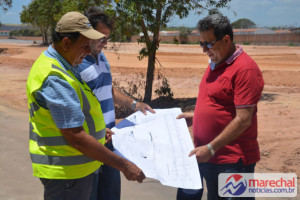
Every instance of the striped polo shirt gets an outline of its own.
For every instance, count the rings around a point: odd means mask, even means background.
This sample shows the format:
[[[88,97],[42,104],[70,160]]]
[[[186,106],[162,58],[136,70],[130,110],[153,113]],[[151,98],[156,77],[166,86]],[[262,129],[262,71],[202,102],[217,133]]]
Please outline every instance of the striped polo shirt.
[[[113,100],[112,93],[112,78],[111,73],[110,66],[103,52],[101,53],[97,55],[97,59],[90,55],[86,56],[86,57],[80,65],[76,66],[76,70],[78,71],[80,75],[82,80],[85,81],[90,88],[94,93],[100,103],[107,129],[115,126],[115,113]]]

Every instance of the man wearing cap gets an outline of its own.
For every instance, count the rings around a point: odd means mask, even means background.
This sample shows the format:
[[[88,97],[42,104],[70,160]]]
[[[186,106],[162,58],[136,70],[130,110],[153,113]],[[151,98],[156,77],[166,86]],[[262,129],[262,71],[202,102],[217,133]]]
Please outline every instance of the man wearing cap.
[[[113,153],[104,146],[105,138],[105,124],[101,108],[99,102],[90,89],[81,79],[74,67],[82,62],[86,55],[90,53],[90,41],[104,37],[104,35],[94,30],[85,16],[77,12],[67,12],[58,22],[53,37],[53,42],[45,52],[43,52],[33,65],[30,71],[27,82],[27,91],[30,119],[30,135],[29,146],[33,169],[33,175],[39,177],[44,187],[44,198],[49,199],[82,200],[90,198],[94,173],[103,163],[111,166],[123,172],[125,176],[128,180],[135,180],[142,182],[145,177],[142,171],[137,166]]]

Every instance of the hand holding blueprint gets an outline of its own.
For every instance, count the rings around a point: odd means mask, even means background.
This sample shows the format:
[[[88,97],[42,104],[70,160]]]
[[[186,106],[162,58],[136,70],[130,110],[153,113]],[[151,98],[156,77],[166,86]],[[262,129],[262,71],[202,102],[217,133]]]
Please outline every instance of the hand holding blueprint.
[[[194,148],[185,120],[186,119],[175,119],[181,112],[181,108],[173,108],[171,109],[155,109],[156,113],[154,114],[147,111],[147,115],[145,115],[139,111],[131,115],[119,123],[116,127],[111,130],[116,133],[112,137],[113,144],[117,152],[141,168],[146,176],[147,177],[159,180],[164,185],[189,189],[200,189],[202,186],[198,166],[195,155],[188,157],[188,155]]]

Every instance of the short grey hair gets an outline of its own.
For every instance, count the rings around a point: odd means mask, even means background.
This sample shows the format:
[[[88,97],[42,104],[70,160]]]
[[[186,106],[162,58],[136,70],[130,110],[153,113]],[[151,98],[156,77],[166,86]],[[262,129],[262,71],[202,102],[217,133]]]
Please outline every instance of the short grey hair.
[[[217,40],[228,34],[233,42],[233,32],[232,27],[230,23],[230,21],[227,17],[222,15],[223,14],[212,14],[214,15],[210,15],[202,19],[198,22],[197,27],[200,33],[205,31],[214,30],[214,34]]]

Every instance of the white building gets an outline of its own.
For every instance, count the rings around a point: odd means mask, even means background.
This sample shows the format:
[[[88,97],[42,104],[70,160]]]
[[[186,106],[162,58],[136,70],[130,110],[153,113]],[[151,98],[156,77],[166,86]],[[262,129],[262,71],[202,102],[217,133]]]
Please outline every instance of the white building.
[[[9,36],[10,31],[4,31],[0,30],[0,36]]]

